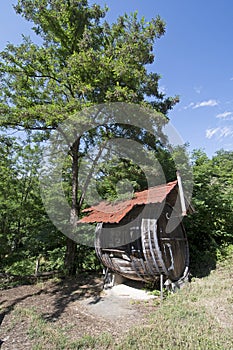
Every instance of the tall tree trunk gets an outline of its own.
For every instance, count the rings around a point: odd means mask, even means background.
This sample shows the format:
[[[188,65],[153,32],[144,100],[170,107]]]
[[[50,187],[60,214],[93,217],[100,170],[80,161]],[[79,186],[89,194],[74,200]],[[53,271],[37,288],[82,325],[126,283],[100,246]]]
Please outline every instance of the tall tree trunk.
[[[65,266],[66,272],[68,276],[75,276],[77,271],[77,243],[71,239],[67,237],[66,242],[65,264]]]
[[[72,164],[72,198],[71,205],[70,222],[74,229],[76,228],[78,217],[79,212],[78,203],[78,167],[79,153],[79,149],[80,139],[77,139],[71,148]],[[74,276],[77,271],[77,243],[68,237],[67,236],[66,244],[65,263],[65,267],[68,276]]]

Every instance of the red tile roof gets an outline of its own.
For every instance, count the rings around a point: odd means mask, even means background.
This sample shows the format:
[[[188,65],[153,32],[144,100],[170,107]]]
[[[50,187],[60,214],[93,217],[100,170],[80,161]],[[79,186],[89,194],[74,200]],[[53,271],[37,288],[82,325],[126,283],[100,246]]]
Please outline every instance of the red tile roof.
[[[177,184],[177,180],[172,182],[165,184],[153,187],[143,191],[135,193],[133,198],[131,199],[111,204],[111,203],[104,201],[96,205],[89,208],[83,210],[83,212],[88,213],[88,215],[79,220],[78,223],[94,223],[98,222],[109,223],[119,223],[134,206],[138,205],[142,205],[156,203],[162,203],[166,198],[169,193],[174,189]]]

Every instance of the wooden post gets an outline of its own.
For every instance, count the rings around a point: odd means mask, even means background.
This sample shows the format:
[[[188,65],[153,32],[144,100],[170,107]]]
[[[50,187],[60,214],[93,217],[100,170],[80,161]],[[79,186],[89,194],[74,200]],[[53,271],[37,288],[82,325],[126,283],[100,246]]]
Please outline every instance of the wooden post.
[[[160,298],[162,302],[163,299],[163,274],[161,274],[160,277]]]
[[[185,201],[184,193],[181,179],[180,173],[177,169],[176,176],[177,174],[178,186],[180,195],[181,207],[182,212],[182,216],[186,216],[187,215],[187,211]]]
[[[40,255],[39,255],[36,261],[35,274],[34,273],[35,277],[39,277],[38,276],[40,265],[40,261],[42,256]]]

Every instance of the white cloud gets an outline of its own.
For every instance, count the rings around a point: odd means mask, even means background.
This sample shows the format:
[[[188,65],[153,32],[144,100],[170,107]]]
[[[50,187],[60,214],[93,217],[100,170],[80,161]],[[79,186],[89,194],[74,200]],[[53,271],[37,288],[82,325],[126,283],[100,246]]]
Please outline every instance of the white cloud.
[[[195,104],[192,108],[194,109],[202,107],[207,107],[205,106],[213,107],[218,105],[218,102],[215,100],[213,99],[209,99],[211,100],[199,102]]]
[[[230,137],[228,136],[232,137],[233,135],[233,128],[226,126],[222,128],[221,127],[219,138]]]
[[[218,128],[207,129],[206,132],[206,138],[210,139],[220,130],[219,126]]]
[[[232,115],[232,112],[225,112],[220,114],[219,114],[215,117],[218,118],[223,118],[224,119],[229,116]]]
[[[194,103],[192,101],[191,103],[183,108],[186,110],[194,106]]]
[[[210,99],[210,100],[199,102],[196,103],[192,102],[188,105],[183,108],[185,110],[189,109],[190,108],[194,109],[202,107],[213,107],[218,105],[220,103],[214,99]]]
[[[206,130],[206,138],[210,139],[214,136],[217,136],[217,139],[222,139],[228,137],[233,137],[233,128],[230,126],[226,126],[224,127],[220,127],[209,129]]]
[[[233,120],[233,112],[227,112],[227,111],[223,113],[217,115],[216,118],[227,120]]]

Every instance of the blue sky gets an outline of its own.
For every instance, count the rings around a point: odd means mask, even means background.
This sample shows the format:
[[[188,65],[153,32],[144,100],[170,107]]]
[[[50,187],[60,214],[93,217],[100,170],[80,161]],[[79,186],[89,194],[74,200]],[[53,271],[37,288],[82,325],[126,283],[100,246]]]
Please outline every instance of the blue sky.
[[[170,112],[169,116],[173,125],[180,134],[184,142],[189,142],[191,150],[195,148],[203,148],[211,157],[218,149],[233,150],[233,42],[232,38],[233,32],[233,0],[227,0],[194,0],[143,0],[105,0],[96,0],[95,2],[101,5],[107,4],[109,8],[107,18],[110,22],[115,20],[117,16],[126,12],[129,13],[137,10],[139,17],[143,16],[148,20],[159,14],[166,21],[166,34],[155,45],[156,59],[151,69],[161,75],[160,88],[169,96],[180,95],[180,103]],[[20,43],[22,33],[30,34],[30,24],[24,21],[21,17],[16,15],[11,4],[17,2],[13,0],[1,0],[0,5],[0,51],[4,48],[7,42]]]

